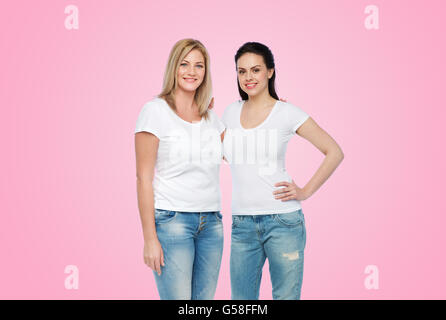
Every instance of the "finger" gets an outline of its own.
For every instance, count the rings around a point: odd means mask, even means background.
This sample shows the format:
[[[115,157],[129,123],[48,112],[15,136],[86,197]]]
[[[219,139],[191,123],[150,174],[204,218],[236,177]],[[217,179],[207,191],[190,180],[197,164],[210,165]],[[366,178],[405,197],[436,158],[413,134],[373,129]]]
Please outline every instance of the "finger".
[[[161,274],[160,259],[158,258],[159,259],[155,259],[155,270],[158,274],[159,277]]]
[[[154,260],[149,258],[148,261],[148,265],[147,263],[148,267],[149,267],[153,270],[155,270],[154,264]]]
[[[290,183],[286,181],[282,181],[277,183],[276,182],[275,187],[283,186],[287,187],[291,184]]]
[[[165,266],[164,261],[164,255],[162,250],[161,253],[161,265],[164,267]]]
[[[278,195],[275,196],[275,199],[282,199],[286,197],[292,196],[292,193],[291,192],[288,192]]]
[[[291,191],[292,190],[288,187],[283,187],[285,188],[282,188],[273,192],[273,194],[280,194]]]
[[[295,197],[294,195],[292,196],[290,196],[283,199],[280,201],[288,201],[296,198]]]
[[[275,199],[281,199],[288,198],[293,196],[293,193],[292,192],[288,192],[286,193],[281,195],[275,196]]]

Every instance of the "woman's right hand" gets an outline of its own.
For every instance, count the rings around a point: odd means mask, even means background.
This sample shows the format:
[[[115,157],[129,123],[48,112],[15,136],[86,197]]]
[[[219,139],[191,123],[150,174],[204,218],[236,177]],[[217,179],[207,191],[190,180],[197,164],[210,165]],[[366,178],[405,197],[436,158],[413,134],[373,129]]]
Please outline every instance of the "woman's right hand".
[[[208,109],[212,109],[214,105],[214,98],[213,96],[208,107]]]
[[[146,265],[156,272],[157,272],[158,276],[162,275],[161,274],[161,266],[164,266],[164,257],[162,247],[158,239],[158,238],[151,240],[150,240],[144,243],[144,261]]]

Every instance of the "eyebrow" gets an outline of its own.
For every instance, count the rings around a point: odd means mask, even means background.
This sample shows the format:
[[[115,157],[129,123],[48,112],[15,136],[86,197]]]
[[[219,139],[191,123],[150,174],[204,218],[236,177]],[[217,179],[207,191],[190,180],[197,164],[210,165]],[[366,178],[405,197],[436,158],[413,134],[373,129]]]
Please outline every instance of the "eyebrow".
[[[261,65],[257,65],[252,67],[250,68],[252,69],[256,67],[261,67]],[[245,70],[245,68],[239,67],[238,68],[238,69],[242,69]]]
[[[205,63],[201,61],[195,63],[197,64],[202,63],[203,64]],[[190,62],[184,59],[181,61],[185,61],[189,63],[190,63]]]

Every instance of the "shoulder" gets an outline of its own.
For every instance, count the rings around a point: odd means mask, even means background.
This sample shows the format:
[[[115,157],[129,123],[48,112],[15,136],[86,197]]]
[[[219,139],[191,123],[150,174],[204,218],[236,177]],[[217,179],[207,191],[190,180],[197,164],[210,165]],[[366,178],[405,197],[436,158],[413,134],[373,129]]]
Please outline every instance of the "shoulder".
[[[209,110],[207,111],[209,116],[209,118],[211,121],[215,121],[219,120],[219,117],[215,111],[211,109],[207,109]]]
[[[165,119],[168,118],[164,115],[167,114],[162,110],[166,108],[164,108],[159,98],[155,98],[145,103],[140,110],[137,120],[136,124],[135,133],[142,131],[146,131],[152,133],[160,139],[164,131],[163,127],[165,127],[166,123]]]
[[[233,109],[240,108],[244,101],[242,100],[238,100],[230,104],[225,108],[227,109]]]
[[[146,102],[143,106],[143,108],[149,109],[147,108],[161,110],[167,106],[167,102],[164,99],[157,97],[154,98]]]
[[[239,110],[243,102],[243,100],[238,100],[230,104],[225,108],[224,113],[225,114]]]
[[[164,99],[156,97],[144,103],[143,107],[142,107],[141,111],[143,114],[147,114],[160,116],[167,113],[169,107],[167,103]]]
[[[291,111],[297,109],[295,108],[299,108],[296,105],[288,102],[280,101],[279,99],[278,104],[279,105],[281,109],[289,111],[290,109]]]
[[[211,109],[209,109],[208,112],[208,120],[211,126],[214,128],[218,129],[219,133],[221,133],[225,128],[225,126],[223,122],[215,111]]]
[[[306,112],[299,106],[288,102],[284,102],[279,100],[278,103],[280,107],[280,111],[281,110],[288,115],[293,115],[297,114],[302,115],[306,115]]]
[[[236,117],[240,109],[243,102],[243,100],[238,100],[230,104],[225,108],[222,116],[222,120],[225,124],[226,126],[230,126]]]

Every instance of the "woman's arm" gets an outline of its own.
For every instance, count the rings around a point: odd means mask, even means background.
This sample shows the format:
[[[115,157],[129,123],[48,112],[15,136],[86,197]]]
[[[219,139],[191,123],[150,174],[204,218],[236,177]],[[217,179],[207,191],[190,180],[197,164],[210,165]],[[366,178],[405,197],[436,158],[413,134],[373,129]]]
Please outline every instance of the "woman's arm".
[[[138,204],[143,231],[144,241],[144,261],[148,266],[154,270],[160,275],[161,273],[161,265],[164,266],[164,260],[162,248],[157,236],[156,231],[154,213],[154,194],[152,185],[155,165],[159,143],[159,139],[153,134],[146,132],[138,132],[135,135],[136,167]]]
[[[299,188],[294,182],[290,183],[285,181],[277,183],[275,186],[284,186],[285,188],[272,192],[277,196],[274,198],[284,201],[293,199],[300,200],[304,200],[308,198],[316,192],[331,175],[342,161],[344,157],[344,155],[341,149],[334,139],[325,131],[310,117],[300,126],[296,132],[297,134],[310,142],[325,155],[325,158],[318,169],[307,184],[303,188]]]

